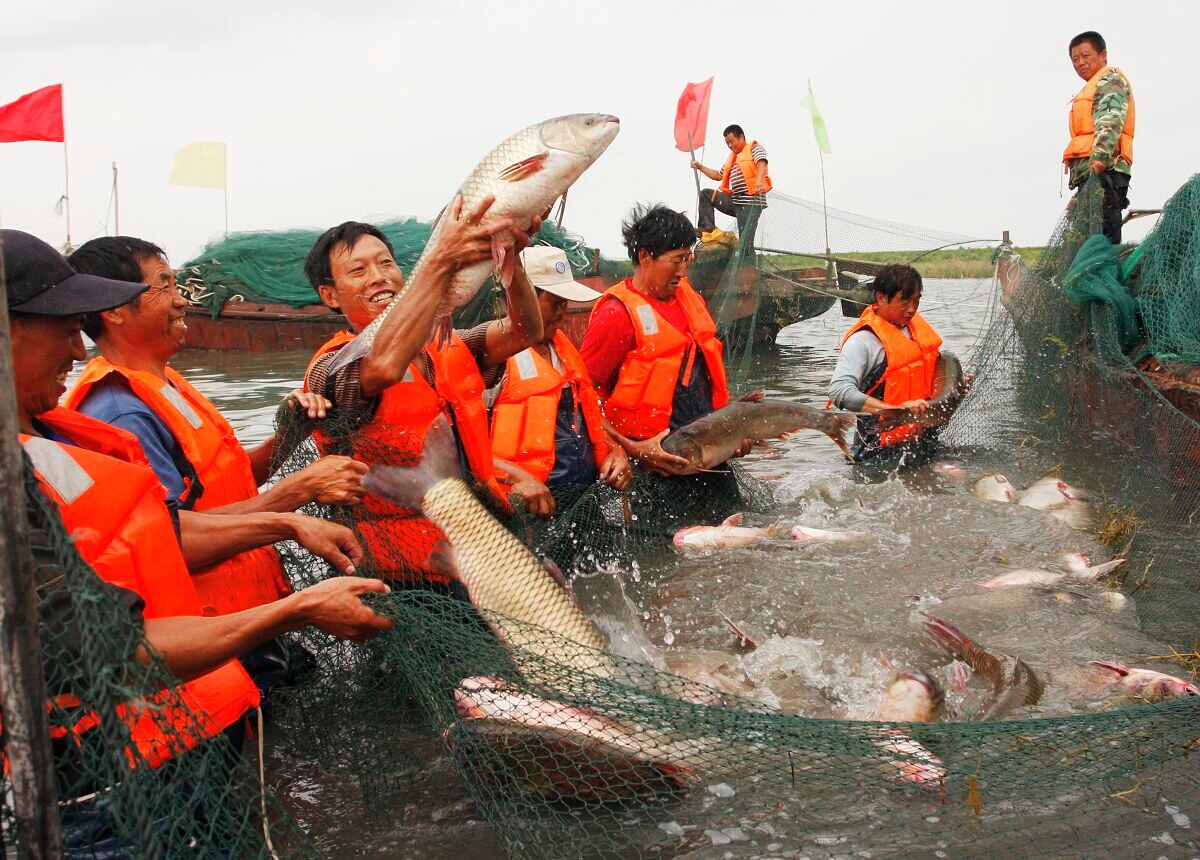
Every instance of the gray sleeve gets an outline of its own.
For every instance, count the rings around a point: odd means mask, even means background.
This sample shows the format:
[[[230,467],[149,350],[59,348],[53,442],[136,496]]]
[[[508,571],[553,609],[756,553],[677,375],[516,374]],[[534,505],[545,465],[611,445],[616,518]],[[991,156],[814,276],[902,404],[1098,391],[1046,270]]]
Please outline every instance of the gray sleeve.
[[[860,412],[866,401],[867,396],[862,390],[863,381],[868,378],[872,370],[882,365],[885,355],[882,343],[869,329],[857,332],[848,339],[842,349],[828,388],[829,398],[836,407]]]

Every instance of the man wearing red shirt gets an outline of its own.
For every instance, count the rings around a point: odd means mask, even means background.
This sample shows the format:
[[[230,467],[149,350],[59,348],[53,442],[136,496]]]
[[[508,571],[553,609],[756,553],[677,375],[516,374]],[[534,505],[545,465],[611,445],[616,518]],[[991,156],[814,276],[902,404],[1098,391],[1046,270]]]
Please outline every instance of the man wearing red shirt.
[[[670,432],[728,403],[728,397],[721,344],[703,298],[691,287],[686,276],[696,233],[687,216],[660,205],[636,208],[621,230],[635,270],[634,275],[609,289],[594,310],[580,350],[590,376],[600,392],[610,430],[629,455],[645,467],[664,475],[680,475],[687,467],[687,460],[663,452],[660,442]]]

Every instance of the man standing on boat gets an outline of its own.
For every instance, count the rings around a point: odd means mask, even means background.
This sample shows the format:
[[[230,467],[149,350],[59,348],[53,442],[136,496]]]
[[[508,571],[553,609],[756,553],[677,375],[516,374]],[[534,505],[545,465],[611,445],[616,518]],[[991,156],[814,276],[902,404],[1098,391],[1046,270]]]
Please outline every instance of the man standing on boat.
[[[1102,232],[1113,244],[1119,244],[1121,237],[1121,211],[1129,206],[1128,193],[1132,161],[1135,123],[1135,105],[1129,81],[1119,68],[1108,65],[1105,39],[1094,30],[1076,35],[1069,44],[1069,55],[1076,72],[1086,83],[1073,100],[1069,118],[1070,140],[1063,154],[1064,168],[1069,176],[1069,184],[1072,189],[1081,188],[1090,176],[1097,176],[1102,190]]]
[[[917,311],[922,293],[922,278],[911,266],[892,264],[883,267],[873,280],[874,304],[866,308],[842,339],[841,352],[828,389],[830,400],[836,408],[869,414],[860,418],[851,451],[856,462],[865,462],[878,456],[882,451],[918,441],[923,429],[917,424],[902,425],[881,430],[871,413],[891,412],[898,407],[919,415],[926,411],[931,396],[942,339]]]
[[[705,189],[700,192],[698,228],[702,234],[712,232],[716,227],[714,209],[737,218],[740,244],[746,253],[752,248],[758,220],[766,205],[766,195],[773,187],[769,176],[766,150],[757,140],[748,143],[741,125],[733,124],[724,129],[724,139],[731,152],[720,172],[710,168],[693,159],[691,166],[709,178],[721,182],[717,189]]]
[[[636,208],[622,227],[624,242],[635,268],[634,275],[608,289],[593,310],[580,350],[589,375],[600,391],[606,418],[619,444],[643,467],[666,476],[680,475],[689,467],[688,460],[664,452],[660,443],[670,431],[727,404],[729,398],[722,356],[723,347],[704,300],[688,282],[687,271],[696,234],[688,217],[661,204]]]
[[[496,477],[507,473],[513,490],[533,509],[551,498],[545,485],[511,463],[498,463],[492,455],[484,397],[485,379],[495,380],[507,359],[542,337],[541,313],[531,285],[519,266],[507,294],[509,316],[454,333],[445,345],[428,340],[440,302],[457,268],[492,258],[491,236],[514,228],[507,218],[485,227],[480,221],[494,199],[486,198],[474,212],[464,213],[460,196],[445,213],[436,244],[425,252],[418,274],[407,286],[386,235],[370,224],[349,221],[327,230],[315,243],[305,263],[305,274],[326,305],[344,314],[350,327],[320,347],[305,373],[305,390],[322,394],[332,403],[331,417],[314,436],[321,450],[348,453],[362,462],[412,466],[420,461],[427,429],[442,414],[453,426],[464,468],[497,507],[508,506]],[[436,561],[435,551],[446,537],[418,511],[400,508],[371,495],[352,514],[380,577],[453,590],[452,578]],[[395,300],[399,302],[382,323],[367,354],[330,374],[327,368],[335,355]],[[517,233],[516,254],[528,243],[528,235]],[[538,231],[541,219],[535,219],[529,234]]]
[[[621,490],[631,478],[626,452],[606,434],[599,399],[578,349],[558,327],[569,302],[595,302],[601,294],[575,281],[565,252],[555,247],[533,246],[521,253],[522,268],[537,291],[543,326],[542,338],[534,345],[508,359],[499,382],[487,394],[491,412],[491,434],[493,454],[523,468],[551,489],[591,485],[597,478]],[[548,504],[529,508],[532,513],[546,517],[553,515],[553,496]]]

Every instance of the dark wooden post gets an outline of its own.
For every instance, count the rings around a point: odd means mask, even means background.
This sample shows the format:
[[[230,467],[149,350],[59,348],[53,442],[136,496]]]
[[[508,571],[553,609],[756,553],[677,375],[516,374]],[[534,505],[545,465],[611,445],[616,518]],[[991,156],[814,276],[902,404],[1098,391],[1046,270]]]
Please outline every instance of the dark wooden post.
[[[47,694],[42,669],[20,447],[2,255],[0,255],[0,298],[6,299],[0,306],[0,699],[7,760],[21,847],[19,856],[43,860],[61,856],[61,840],[46,708]]]

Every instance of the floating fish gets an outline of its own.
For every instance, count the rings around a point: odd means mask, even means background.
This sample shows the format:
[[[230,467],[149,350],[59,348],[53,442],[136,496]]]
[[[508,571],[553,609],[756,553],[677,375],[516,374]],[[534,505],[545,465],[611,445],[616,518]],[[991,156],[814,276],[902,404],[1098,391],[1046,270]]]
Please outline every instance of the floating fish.
[[[1048,477],[1039,480],[1026,489],[1018,493],[1016,501],[1020,505],[1041,511],[1051,511],[1068,505],[1072,499],[1065,493],[1069,486],[1063,481]]]
[[[844,452],[849,452],[842,434],[856,425],[855,413],[814,408],[789,401],[764,398],[761,391],[755,391],[677,429],[662,441],[663,451],[688,460],[691,471],[709,470],[726,462],[735,454],[745,439],[761,440],[775,438],[799,429],[814,429],[829,436]]]
[[[522,129],[495,147],[472,171],[452,197],[462,194],[464,214],[473,211],[488,195],[497,198],[482,219],[483,225],[510,218],[517,229],[528,230],[534,217],[548,210],[607,148],[619,131],[619,119],[608,114],[572,114],[543,121]],[[494,270],[507,287],[516,264],[511,235],[496,235],[492,241],[492,260],[457,269],[439,307],[434,329],[443,338],[449,334],[451,312],[470,301]],[[442,231],[448,206],[436,222],[424,250],[401,289],[379,315],[330,361],[329,374],[367,354],[381,325],[416,278]]]
[[[982,586],[990,589],[1020,586],[1040,586],[1047,587],[1056,585],[1069,578],[1079,581],[1093,582],[1117,570],[1125,564],[1125,559],[1115,559],[1105,563],[1083,567],[1074,567],[1067,573],[1059,573],[1037,569],[1023,569],[1009,572],[985,581]]]
[[[926,612],[921,612],[926,619],[925,628],[932,638],[948,650],[952,655],[968,664],[974,672],[992,683],[993,701],[982,711],[981,720],[998,719],[1014,708],[1029,706],[1039,701],[1044,689],[1042,683],[1028,666],[1018,658],[991,652],[977,644],[951,623]]]
[[[737,513],[729,517],[717,526],[691,526],[678,530],[672,540],[674,546],[681,549],[704,550],[726,549],[745,546],[764,538],[776,537],[779,530],[778,524],[762,527],[750,527],[742,526],[743,514]]]
[[[985,500],[1005,502],[1014,502],[1017,497],[1017,492],[1011,483],[1004,475],[996,473],[982,477],[976,481],[971,491],[978,497]]]
[[[921,671],[901,671],[889,685],[874,712],[873,719],[888,722],[930,722],[936,718],[944,703],[944,695],[940,687],[932,677]],[[902,758],[887,761],[883,767],[900,781],[924,785],[940,782],[947,774],[942,761],[916,740],[900,730],[888,730],[886,738],[873,742],[885,752],[897,754]]]
[[[1119,663],[1104,661],[1089,661],[1089,665],[1096,667],[1107,677],[1109,683],[1118,684],[1147,702],[1156,702],[1168,699],[1190,696],[1200,696],[1200,687],[1173,676],[1152,670],[1140,669],[1131,669]]]
[[[793,527],[791,534],[793,540],[802,541],[851,542],[862,539],[863,535],[857,532],[842,530],[827,530],[797,525]]]

